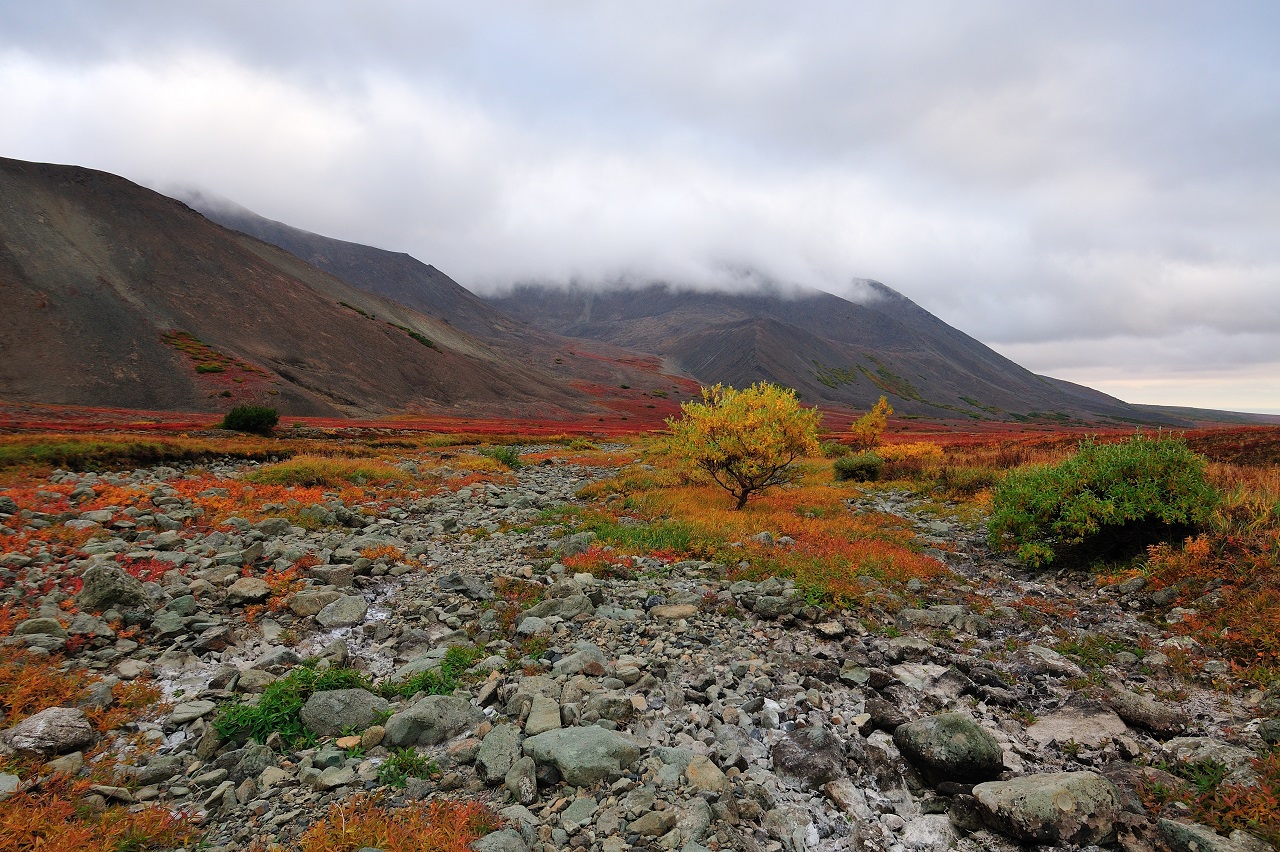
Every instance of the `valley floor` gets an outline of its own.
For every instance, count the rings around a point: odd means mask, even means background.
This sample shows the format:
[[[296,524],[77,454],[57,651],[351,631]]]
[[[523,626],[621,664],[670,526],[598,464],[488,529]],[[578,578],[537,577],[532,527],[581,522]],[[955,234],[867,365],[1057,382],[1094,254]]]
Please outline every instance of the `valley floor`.
[[[474,848],[489,850],[992,850],[1078,848],[1254,850],[1269,844],[1224,824],[1222,836],[1201,824],[1200,794],[1276,788],[1278,773],[1263,764],[1279,734],[1280,695],[1233,682],[1229,665],[1166,628],[1185,614],[1139,579],[1107,584],[1081,572],[1032,572],[988,548],[975,516],[890,488],[849,488],[840,512],[899,519],[921,558],[937,560],[938,571],[897,589],[865,575],[859,605],[823,606],[790,578],[760,576],[731,561],[610,550],[578,524],[583,512],[610,505],[623,525],[642,525],[596,484],[645,465],[628,444],[576,450],[562,444],[521,447],[524,466],[509,472],[472,448],[406,449],[391,461],[400,478],[290,487],[245,478],[261,464],[230,460],[101,474],[64,473],[6,491],[0,622],[7,664],[33,671],[46,659],[101,680],[89,692],[105,707],[131,682],[152,684],[163,711],[65,742],[57,729],[21,738],[30,708],[8,707],[0,737],[14,754],[0,780],[0,834],[22,847],[14,811],[48,794],[50,768],[77,771],[94,783],[76,794],[102,811],[155,805],[187,816],[211,850],[294,843],[333,806],[376,791],[387,809],[427,800],[481,801],[503,825]],[[227,707],[264,701],[297,670],[357,670],[343,690],[314,691],[283,732],[256,746],[227,721]],[[785,530],[760,528],[743,545],[742,556],[805,546]]]

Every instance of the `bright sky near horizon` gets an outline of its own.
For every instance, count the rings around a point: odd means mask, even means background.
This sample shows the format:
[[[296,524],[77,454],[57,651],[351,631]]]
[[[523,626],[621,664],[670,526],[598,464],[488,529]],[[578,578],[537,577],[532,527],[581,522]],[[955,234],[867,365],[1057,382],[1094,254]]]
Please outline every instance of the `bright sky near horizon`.
[[[1280,413],[1280,4],[1273,2],[974,0],[899,2],[689,2],[284,0],[203,2],[0,0],[0,156],[102,168],[163,191],[195,187],[306,230],[411,253],[481,292],[520,280],[639,281],[656,278],[695,286],[731,286],[747,269],[776,281],[849,293],[852,280],[874,277],[1031,370],[1097,387],[1129,401]]]

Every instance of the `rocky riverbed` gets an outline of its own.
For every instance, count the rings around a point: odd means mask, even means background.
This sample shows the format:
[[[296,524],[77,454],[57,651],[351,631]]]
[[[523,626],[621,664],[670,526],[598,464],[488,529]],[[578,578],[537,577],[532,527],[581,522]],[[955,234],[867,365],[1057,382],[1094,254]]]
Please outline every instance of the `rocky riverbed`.
[[[1280,697],[1255,691],[1210,689],[1209,679],[1227,677],[1222,661],[1201,659],[1191,673],[1172,665],[1187,644],[1160,626],[1180,616],[1138,580],[1104,587],[1087,574],[1034,573],[988,550],[978,529],[927,511],[908,493],[876,492],[849,500],[848,509],[901,515],[952,573],[947,582],[913,585],[909,605],[833,613],[810,605],[787,580],[731,581],[731,565],[639,559],[607,577],[572,572],[559,561],[590,546],[589,536],[540,520],[544,509],[575,503],[581,486],[614,471],[551,460],[516,471],[514,484],[473,484],[371,510],[331,500],[312,508],[311,530],[278,516],[203,529],[175,484],[188,474],[169,467],[105,475],[56,472],[49,483],[86,494],[111,484],[143,489],[149,498],[135,506],[49,514],[0,499],[6,534],[53,525],[102,532],[72,553],[12,552],[0,556],[4,600],[24,602],[29,615],[5,642],[65,654],[114,681],[150,676],[161,684],[174,709],[139,732],[154,747],[117,786],[98,786],[101,800],[162,804],[201,815],[211,849],[229,849],[294,837],[330,803],[381,786],[379,768],[395,749],[417,748],[440,768],[391,791],[396,800],[468,795],[490,801],[506,826],[475,845],[491,852],[539,850],[1006,850],[1034,848],[1253,850],[1271,847],[1239,831],[1227,837],[1190,822],[1176,805],[1153,817],[1138,800],[1143,785],[1184,783],[1169,771],[1211,760],[1237,782],[1255,779],[1252,760],[1280,735]],[[222,739],[211,724],[223,706],[255,697],[307,658],[362,670],[377,682],[437,668],[456,644],[480,649],[465,686],[450,695],[380,696],[360,688],[315,693],[302,719],[323,740],[311,749]],[[44,754],[66,771],[93,737],[78,707],[47,711],[0,733],[4,749]],[[285,570],[306,557],[306,578],[275,610],[256,611],[274,594],[266,572]],[[174,567],[146,583],[117,567],[119,555]],[[72,619],[56,581],[69,575],[83,580]],[[233,481],[247,466],[227,462],[212,472]],[[0,773],[0,796],[26,782]],[[761,542],[791,546],[777,531],[761,530]],[[903,602],[886,588],[881,603]]]

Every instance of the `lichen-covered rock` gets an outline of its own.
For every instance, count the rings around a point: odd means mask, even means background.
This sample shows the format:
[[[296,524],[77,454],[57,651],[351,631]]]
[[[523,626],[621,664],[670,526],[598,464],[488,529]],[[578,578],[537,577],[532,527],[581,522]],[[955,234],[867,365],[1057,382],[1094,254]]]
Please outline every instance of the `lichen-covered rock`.
[[[391,705],[384,699],[364,689],[351,689],[329,690],[317,692],[310,696],[300,712],[301,721],[310,730],[320,736],[336,736],[346,729],[362,731],[390,711]]]
[[[82,577],[83,585],[76,601],[82,609],[98,612],[113,607],[138,608],[150,608],[150,599],[142,582],[116,565],[97,563],[86,569]]]
[[[640,755],[640,747],[630,738],[597,726],[586,726],[551,730],[525,740],[523,745],[525,753],[533,758],[539,764],[554,764],[566,782],[578,786],[586,786],[605,778],[611,773],[630,766]]]
[[[935,783],[950,781],[961,783],[974,783],[994,779],[1003,770],[1003,750],[994,737],[965,714],[947,713],[922,719],[899,726],[894,732],[893,741],[904,756],[930,780]]]
[[[1119,796],[1113,785],[1096,772],[1084,771],[1033,775],[1006,781],[988,782],[975,786],[973,792],[985,820],[996,830],[1022,841],[1050,845],[1067,844],[1082,845],[1106,843],[1114,839],[1116,822],[1122,810]]]
[[[0,741],[15,750],[51,754],[60,754],[80,749],[93,743],[96,738],[95,732],[84,712],[78,708],[53,707],[46,709],[27,718],[0,734]]]
[[[425,697],[407,709],[391,716],[385,724],[384,744],[392,748],[414,745],[435,745],[460,733],[483,719],[483,712],[471,705],[467,700],[453,696],[432,695]]]

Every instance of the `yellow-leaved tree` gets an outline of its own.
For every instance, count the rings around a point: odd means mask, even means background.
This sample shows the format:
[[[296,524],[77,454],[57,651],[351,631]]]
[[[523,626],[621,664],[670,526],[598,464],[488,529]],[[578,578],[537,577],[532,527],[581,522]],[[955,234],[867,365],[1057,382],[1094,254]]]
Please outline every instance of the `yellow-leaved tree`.
[[[752,495],[767,488],[791,481],[796,474],[793,464],[797,459],[818,452],[817,431],[821,415],[817,408],[802,408],[793,390],[762,382],[742,391],[720,385],[702,389],[703,402],[687,402],[682,405],[683,417],[666,421],[671,431],[667,447],[689,472],[706,477],[736,497],[736,509],[742,509]]]
[[[895,412],[883,394],[871,411],[861,417],[850,426],[851,438],[850,443],[855,452],[866,452],[872,450],[879,444],[881,436],[888,424],[888,418]]]

